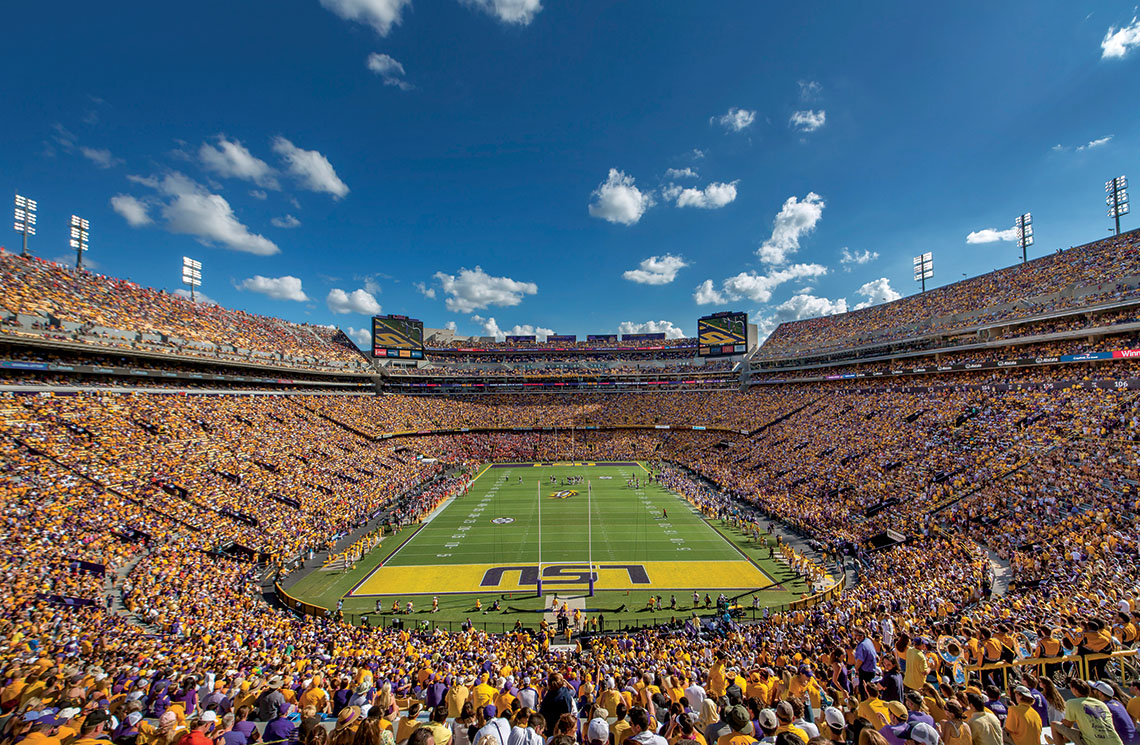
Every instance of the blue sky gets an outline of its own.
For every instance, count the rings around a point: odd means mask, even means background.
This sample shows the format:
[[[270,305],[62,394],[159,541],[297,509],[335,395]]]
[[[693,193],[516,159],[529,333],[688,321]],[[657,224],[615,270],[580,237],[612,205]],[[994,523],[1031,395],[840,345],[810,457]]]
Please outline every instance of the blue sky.
[[[175,291],[183,254],[203,261],[206,296],[231,307],[359,331],[378,307],[467,333],[539,329],[578,334],[665,329],[692,335],[699,314],[744,309],[766,329],[783,320],[842,310],[915,292],[910,258],[924,251],[935,252],[935,286],[1013,263],[1020,254],[1007,231],[1021,211],[1035,215],[1036,255],[1108,235],[1102,192],[1105,179],[1140,170],[1140,116],[1133,95],[1140,72],[1140,25],[1134,4],[1117,2],[899,3],[623,2],[566,3],[547,0],[255,0],[184,4],[123,1],[110,13],[96,3],[21,3],[5,11],[10,32],[0,53],[6,72],[0,168],[6,186],[40,201],[40,223],[31,249],[45,258],[68,258],[66,221],[73,212],[91,220],[91,253],[98,270]],[[19,249],[19,236],[10,231],[2,244]]]

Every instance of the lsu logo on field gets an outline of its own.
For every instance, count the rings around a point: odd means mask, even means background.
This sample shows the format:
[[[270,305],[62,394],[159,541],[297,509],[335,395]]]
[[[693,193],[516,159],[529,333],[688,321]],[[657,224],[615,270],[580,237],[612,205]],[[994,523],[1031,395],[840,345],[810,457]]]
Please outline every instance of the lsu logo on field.
[[[494,524],[502,525],[512,523],[516,520],[512,517],[497,517],[490,520]]]
[[[596,565],[592,572],[587,564],[558,564],[543,566],[542,577],[543,585],[582,585],[598,581],[599,573],[603,571],[622,571],[631,585],[651,585],[648,573],[642,564],[628,564]],[[492,588],[499,587],[507,573],[519,572],[518,586],[537,586],[539,575],[537,565],[517,565],[510,566],[492,567],[486,570],[480,584],[480,588]]]
[[[560,490],[550,494],[549,497],[556,499],[565,499],[579,495],[577,490]]]

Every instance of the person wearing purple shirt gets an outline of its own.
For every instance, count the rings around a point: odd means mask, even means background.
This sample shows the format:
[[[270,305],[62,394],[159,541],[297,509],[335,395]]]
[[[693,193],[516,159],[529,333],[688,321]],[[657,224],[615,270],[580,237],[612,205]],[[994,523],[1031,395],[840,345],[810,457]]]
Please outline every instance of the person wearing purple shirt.
[[[444,697],[447,691],[447,686],[432,673],[426,686],[425,699],[425,707],[432,709],[444,702]]]
[[[260,739],[260,734],[254,722],[248,720],[252,711],[252,707],[247,705],[241,707],[235,712],[236,720],[232,730],[241,733],[246,739],[247,743],[257,743]]]
[[[855,628],[854,633],[857,644],[855,651],[855,658],[857,665],[857,672],[859,679],[859,687],[861,692],[865,691],[866,684],[875,676],[878,660],[878,656],[872,641],[867,635],[865,629]]]
[[[908,726],[912,726],[916,723],[921,722],[936,728],[934,718],[923,710],[924,704],[922,694],[917,691],[908,691],[904,698],[904,703],[908,711],[907,722]]]
[[[270,721],[265,727],[264,738],[266,742],[283,742],[290,743],[297,742],[297,725],[286,716],[290,707],[289,703],[282,703],[279,708],[278,716]]]

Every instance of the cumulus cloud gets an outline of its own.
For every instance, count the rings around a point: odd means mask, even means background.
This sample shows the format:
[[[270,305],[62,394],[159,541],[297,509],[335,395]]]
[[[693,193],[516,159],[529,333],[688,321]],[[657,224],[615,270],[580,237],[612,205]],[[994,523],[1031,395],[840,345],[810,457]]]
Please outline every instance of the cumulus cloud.
[[[640,262],[639,268],[625,271],[622,276],[627,280],[641,284],[654,285],[664,285],[673,282],[676,277],[678,271],[688,265],[682,257],[669,254],[661,256],[652,256]]]
[[[805,293],[795,295],[773,308],[773,313],[756,317],[758,341],[763,342],[781,323],[847,312],[848,308],[846,298],[841,298],[834,300]]]
[[[752,125],[755,119],[756,111],[750,110],[735,107],[729,109],[726,113],[718,117],[712,117],[709,122],[717,123],[731,131],[739,132],[747,128]]]
[[[792,127],[798,131],[806,133],[813,132],[823,127],[826,121],[826,112],[823,110],[801,110],[793,113],[789,122]]]
[[[1015,241],[1017,237],[1016,227],[1003,230],[991,229],[984,229],[970,232],[966,238],[967,244],[982,244],[1003,241]]]
[[[845,266],[845,271],[850,271],[850,265],[864,265],[879,258],[879,253],[868,250],[858,250],[851,252],[848,247],[841,248],[841,256],[840,263]]]
[[[222,177],[235,178],[252,182],[264,188],[278,190],[280,186],[276,177],[276,171],[264,161],[255,156],[237,140],[229,140],[223,135],[217,135],[217,147],[204,142],[198,150],[198,158],[205,169]]]
[[[880,278],[866,283],[856,290],[857,294],[861,295],[866,299],[853,306],[856,310],[900,299],[902,295],[891,287],[887,278]]]
[[[110,203],[114,211],[124,218],[131,227],[140,227],[153,223],[152,219],[148,213],[148,205],[140,200],[130,195],[118,194],[111,198]]]
[[[344,19],[372,26],[380,36],[386,36],[394,25],[399,25],[404,7],[410,5],[410,0],[319,0],[322,6]]]
[[[663,191],[665,198],[673,201],[677,207],[695,207],[705,209],[719,209],[733,202],[737,195],[736,185],[739,181],[734,181],[730,183],[718,182],[709,183],[704,189],[690,188],[685,188],[672,184]]]
[[[1069,147],[1058,143],[1051,148],[1055,152],[1064,152],[1070,150],[1077,152],[1081,152],[1101,147],[1108,144],[1114,137],[1113,133],[1103,137],[1092,140],[1084,144],[1073,147]]]
[[[356,328],[351,326],[344,330],[346,334],[360,350],[371,350],[371,331],[366,328]]]
[[[286,138],[278,136],[273,140],[273,149],[285,162],[289,171],[303,187],[312,191],[329,193],[338,199],[343,197],[349,193],[349,188],[337,175],[332,165],[324,155],[314,150],[305,150],[296,146]]]
[[[687,167],[682,169],[670,168],[665,172],[665,176],[670,179],[691,178],[696,178],[700,175],[695,170],[690,167]]]
[[[270,222],[273,226],[284,229],[291,229],[299,227],[302,224],[299,219],[290,214],[286,214],[285,216],[271,218]]]
[[[334,313],[341,314],[356,313],[368,315],[376,315],[381,313],[381,307],[372,294],[363,289],[358,289],[348,293],[341,289],[335,288],[328,293],[326,300],[327,307]]]
[[[798,84],[800,91],[800,98],[805,101],[812,100],[818,97],[822,90],[822,86],[818,81],[799,80]]]
[[[453,320],[449,320],[444,324],[443,328],[449,330],[453,332],[457,331],[457,323]]]
[[[1134,48],[1140,45],[1140,19],[1134,16],[1131,23],[1118,29],[1114,26],[1110,27],[1101,43],[1102,51],[1102,59],[1119,59],[1124,57]]]
[[[104,169],[108,169],[123,163],[123,160],[114,156],[109,149],[101,149],[86,147],[79,147],[80,153],[86,158],[100,168]]]
[[[653,203],[651,195],[641,191],[634,185],[635,179],[612,167],[606,180],[592,192],[593,201],[588,205],[589,215],[614,223],[629,225],[636,224],[645,212]]]
[[[712,280],[706,280],[696,288],[692,298],[698,305],[721,304],[746,298],[753,301],[765,303],[771,300],[773,290],[783,284],[794,280],[819,277],[827,274],[827,268],[819,264],[794,264],[783,269],[775,270],[765,274],[759,274],[755,272],[742,272],[723,281],[718,289]]]
[[[253,233],[237,219],[230,205],[222,196],[211,193],[201,185],[178,172],[172,172],[161,178],[155,177],[128,176],[129,180],[155,190],[168,199],[161,208],[166,229],[173,233],[191,235],[206,244],[220,244],[233,250],[265,256],[277,254],[280,250],[273,242],[258,234]],[[135,206],[120,200],[123,209],[131,210]]]
[[[457,276],[439,272],[435,273],[434,277],[439,283],[446,297],[445,304],[448,310],[458,313],[467,313],[492,306],[509,307],[520,304],[524,295],[536,295],[538,290],[536,283],[517,281],[507,277],[494,277],[483,271],[479,265],[473,270],[461,268]]]
[[[256,275],[242,281],[238,288],[263,294],[275,299],[303,302],[309,299],[302,289],[302,283],[299,278],[291,276],[284,276],[275,278]]]
[[[205,305],[220,305],[216,301],[200,291],[195,291],[193,294],[193,301]],[[182,288],[174,290],[174,294],[185,299],[190,300],[191,298],[191,293],[188,289]]]
[[[813,231],[821,217],[825,204],[821,196],[810,191],[801,202],[795,195],[788,198],[775,218],[771,237],[765,241],[756,252],[762,261],[769,264],[778,265],[785,263],[790,255],[799,250],[801,238]]]
[[[462,0],[465,4],[479,9],[505,23],[523,26],[529,25],[536,14],[543,9],[540,0]]]
[[[415,289],[421,293],[425,297],[429,299],[434,299],[436,295],[435,289],[427,286],[424,282],[415,282],[414,285]]]
[[[685,338],[684,332],[670,321],[660,320],[658,321],[649,321],[638,323],[627,321],[621,322],[618,329],[620,334],[664,333],[667,339]]]
[[[518,324],[508,329],[500,329],[494,317],[486,318],[476,315],[471,319],[480,325],[484,336],[494,337],[497,341],[503,341],[506,336],[524,336],[535,335],[539,341],[545,341],[548,336],[554,334],[554,330],[529,324]]]
[[[405,91],[412,89],[414,86],[405,80],[405,69],[401,63],[387,54],[371,53],[367,59],[366,64],[367,68],[381,77],[382,82],[388,86],[393,86]]]

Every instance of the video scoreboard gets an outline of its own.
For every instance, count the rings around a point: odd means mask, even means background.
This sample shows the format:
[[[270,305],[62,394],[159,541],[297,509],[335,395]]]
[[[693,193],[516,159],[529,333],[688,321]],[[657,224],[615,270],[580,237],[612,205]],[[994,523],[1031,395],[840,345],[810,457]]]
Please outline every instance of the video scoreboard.
[[[724,312],[703,317],[698,319],[698,355],[704,357],[714,357],[744,354],[748,351],[749,335],[747,312]]]
[[[422,321],[398,315],[374,316],[372,320],[372,332],[373,354],[375,358],[394,358],[419,360],[424,358],[423,329]]]

